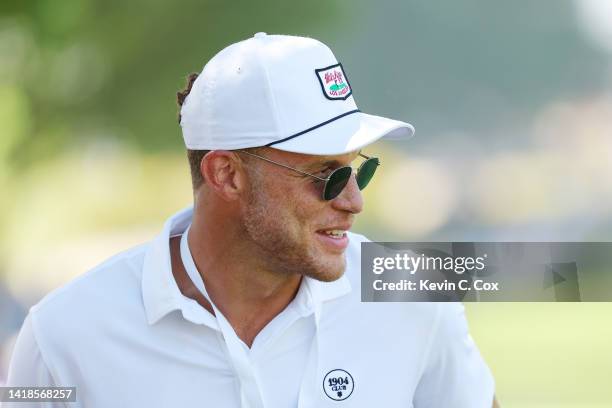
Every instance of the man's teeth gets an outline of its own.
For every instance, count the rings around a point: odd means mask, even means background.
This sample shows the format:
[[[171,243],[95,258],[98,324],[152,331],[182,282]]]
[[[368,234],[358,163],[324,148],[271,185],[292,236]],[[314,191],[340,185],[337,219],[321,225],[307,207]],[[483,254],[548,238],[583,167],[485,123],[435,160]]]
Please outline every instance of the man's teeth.
[[[324,231],[326,235],[329,235],[335,237],[342,237],[345,235],[346,231],[342,230],[326,230],[328,231]]]

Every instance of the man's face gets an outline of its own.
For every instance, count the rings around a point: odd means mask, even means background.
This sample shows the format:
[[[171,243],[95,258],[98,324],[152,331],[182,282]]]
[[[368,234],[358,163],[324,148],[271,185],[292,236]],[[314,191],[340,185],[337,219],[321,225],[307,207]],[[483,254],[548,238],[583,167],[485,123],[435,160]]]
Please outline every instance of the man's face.
[[[247,237],[262,251],[268,266],[274,270],[289,273],[297,273],[323,281],[333,281],[341,276],[345,268],[344,250],[348,244],[348,238],[345,232],[340,237],[329,234],[335,230],[347,231],[351,228],[355,214],[360,213],[364,204],[353,173],[349,182],[342,192],[333,200],[325,201],[321,198],[324,183],[313,178],[253,157],[248,157],[246,165],[250,180],[250,187],[248,197],[243,206],[242,218]],[[258,154],[282,164],[325,178],[336,168],[349,165],[358,156],[358,152],[334,156],[316,156],[285,152],[270,148],[259,149]]]

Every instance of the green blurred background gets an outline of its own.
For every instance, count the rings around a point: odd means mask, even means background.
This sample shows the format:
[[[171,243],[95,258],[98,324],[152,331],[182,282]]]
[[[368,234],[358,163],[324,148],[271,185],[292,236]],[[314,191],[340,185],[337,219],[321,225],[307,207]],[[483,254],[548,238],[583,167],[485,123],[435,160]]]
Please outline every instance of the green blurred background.
[[[195,1],[3,0],[0,4],[0,383],[4,380],[12,343],[28,308],[48,292],[120,250],[152,238],[169,215],[191,202],[189,175],[176,115],[175,96],[188,72],[197,71],[222,47],[260,31],[311,36],[328,43],[344,66],[361,110],[409,121],[417,128],[417,137],[407,143],[377,144],[366,152],[379,154],[384,164],[376,181],[365,192],[366,206],[354,229],[375,240],[550,241],[612,241],[612,0],[596,0],[317,1]],[[612,407],[612,304],[466,304],[474,337],[496,377],[498,395],[504,407]]]

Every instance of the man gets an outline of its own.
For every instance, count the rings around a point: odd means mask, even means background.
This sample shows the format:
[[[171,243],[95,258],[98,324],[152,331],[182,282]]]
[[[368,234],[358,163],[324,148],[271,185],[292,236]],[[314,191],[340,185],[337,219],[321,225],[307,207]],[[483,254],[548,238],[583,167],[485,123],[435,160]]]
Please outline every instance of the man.
[[[225,48],[209,61],[199,76],[192,76],[188,88],[179,95],[181,125],[192,171],[194,206],[169,218],[161,234],[152,242],[122,253],[53,293],[31,309],[17,341],[9,377],[10,385],[77,386],[77,406],[88,407],[323,407],[490,407],[494,399],[494,380],[469,336],[462,306],[455,304],[366,304],[360,302],[360,244],[367,238],[349,232],[355,216],[363,210],[362,194],[380,161],[367,155],[366,145],[382,137],[410,137],[415,130],[406,123],[361,113],[356,106],[345,70],[326,46],[314,39],[260,34]],[[363,161],[356,173],[348,166]]]

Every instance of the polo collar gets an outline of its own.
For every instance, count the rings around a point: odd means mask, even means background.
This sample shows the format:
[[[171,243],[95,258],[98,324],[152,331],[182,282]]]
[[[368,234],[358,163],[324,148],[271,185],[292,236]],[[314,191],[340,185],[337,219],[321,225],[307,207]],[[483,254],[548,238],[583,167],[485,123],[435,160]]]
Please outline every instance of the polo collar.
[[[172,273],[169,242],[170,237],[182,234],[190,225],[193,214],[193,207],[189,206],[175,214],[166,221],[160,234],[147,246],[143,265],[142,288],[143,301],[148,323],[152,325],[171,312],[176,310],[180,310],[184,318],[198,324],[204,324],[218,330],[218,324],[214,316],[201,307],[195,300],[185,297],[180,291]],[[309,296],[305,303],[305,313],[312,312],[315,307],[320,307],[322,302],[328,301],[342,296],[351,292],[351,286],[345,272],[341,278],[332,282],[323,282],[307,277],[303,278],[303,284],[307,285]]]

